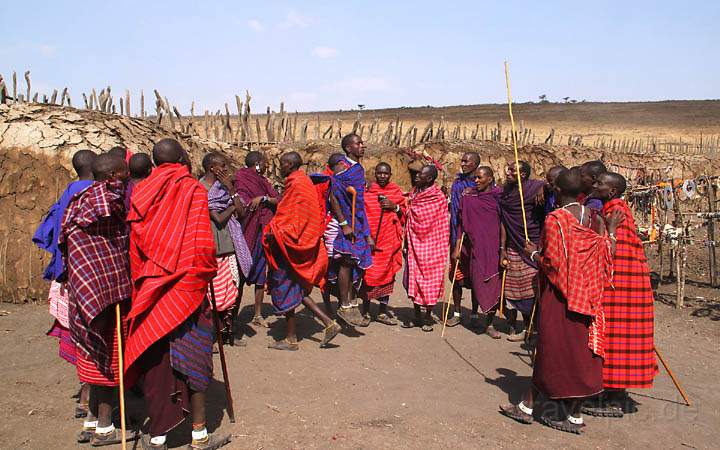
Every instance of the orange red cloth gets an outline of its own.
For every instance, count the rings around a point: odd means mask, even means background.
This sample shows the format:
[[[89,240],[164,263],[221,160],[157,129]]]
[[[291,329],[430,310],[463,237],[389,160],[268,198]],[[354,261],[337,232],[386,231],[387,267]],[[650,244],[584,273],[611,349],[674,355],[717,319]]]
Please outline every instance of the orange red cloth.
[[[373,265],[366,270],[364,280],[367,286],[382,286],[393,282],[396,274],[402,267],[402,248],[403,224],[406,212],[406,198],[399,186],[391,182],[382,187],[374,181],[365,193],[365,209],[372,238],[378,237],[375,243],[375,250],[372,254]],[[390,211],[383,211],[378,200],[381,194],[400,207],[400,212]],[[381,215],[383,216],[380,232],[378,233]]]
[[[588,347],[597,355],[604,358],[604,316],[601,301],[604,286],[611,281],[613,265],[610,239],[606,236],[598,234],[590,228],[580,224],[573,214],[563,208],[553,211],[546,219],[542,245],[543,251],[542,270],[546,277],[563,296],[566,300],[569,311],[588,316],[593,318],[589,333]]]
[[[277,271],[280,265],[273,252],[277,250],[285,259],[304,289],[308,292],[313,286],[324,287],[328,264],[328,255],[322,241],[325,225],[324,218],[317,201],[317,192],[310,178],[301,170],[296,170],[285,179],[285,191],[277,207],[275,215],[265,229],[264,234],[271,233],[274,237],[274,243],[269,243],[263,235],[263,244],[266,256],[271,268]]]
[[[181,164],[161,164],[149,177],[138,184],[133,194],[128,220],[131,226],[130,243],[131,274],[134,286],[130,316],[131,323],[125,351],[125,367],[127,372],[142,353],[181,324],[199,308],[206,294],[208,284],[217,272],[214,239],[211,230],[206,189],[192,177],[187,167]]]

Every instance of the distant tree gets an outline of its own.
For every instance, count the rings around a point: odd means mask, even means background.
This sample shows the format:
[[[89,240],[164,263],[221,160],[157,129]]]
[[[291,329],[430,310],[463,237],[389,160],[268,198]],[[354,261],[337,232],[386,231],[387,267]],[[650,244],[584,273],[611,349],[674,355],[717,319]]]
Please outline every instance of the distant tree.
[[[564,102],[567,103],[568,103],[568,102],[570,98],[569,96],[567,97],[563,97]]]
[[[571,99],[570,102],[571,103],[573,104],[577,103],[577,100],[575,99]]]
[[[360,110],[363,110],[365,107],[365,105],[363,104],[359,104],[357,105]]]
[[[543,94],[539,96],[540,103],[548,103],[547,96],[544,94]]]

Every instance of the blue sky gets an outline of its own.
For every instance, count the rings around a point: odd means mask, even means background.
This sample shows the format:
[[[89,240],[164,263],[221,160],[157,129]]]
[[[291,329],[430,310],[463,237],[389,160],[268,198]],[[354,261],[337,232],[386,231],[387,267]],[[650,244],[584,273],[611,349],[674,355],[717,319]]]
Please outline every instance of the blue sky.
[[[234,106],[234,94],[250,89],[255,112],[285,101],[287,110],[351,109],[361,102],[369,108],[404,106],[496,103],[505,101],[503,62],[509,60],[515,101],[536,100],[541,93],[556,101],[563,97],[602,101],[720,98],[720,1],[625,1],[565,2],[514,1],[494,2],[468,1],[311,1],[299,2],[267,1],[130,1],[100,2],[96,1],[2,1],[0,17],[0,72],[8,81],[12,71],[30,70],[35,90],[47,91],[68,86],[76,104],[81,102],[81,92],[110,85],[116,93],[130,89],[136,99],[141,87],[149,98],[154,87],[186,113],[193,98],[199,111],[220,109],[225,101]]]

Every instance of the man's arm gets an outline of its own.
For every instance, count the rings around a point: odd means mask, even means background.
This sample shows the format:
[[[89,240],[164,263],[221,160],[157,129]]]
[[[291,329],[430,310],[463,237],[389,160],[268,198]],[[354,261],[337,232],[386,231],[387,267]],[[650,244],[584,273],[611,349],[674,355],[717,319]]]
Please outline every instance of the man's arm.
[[[348,237],[352,236],[352,230],[342,212],[339,202],[333,193],[329,193],[329,200],[331,211],[334,217],[338,222],[341,226],[342,231],[344,236]]]

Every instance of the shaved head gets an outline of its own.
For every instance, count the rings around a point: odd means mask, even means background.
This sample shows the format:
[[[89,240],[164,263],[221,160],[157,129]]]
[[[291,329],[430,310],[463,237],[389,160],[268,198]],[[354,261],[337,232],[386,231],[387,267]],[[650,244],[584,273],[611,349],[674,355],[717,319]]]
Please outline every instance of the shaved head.
[[[591,175],[595,177],[602,173],[607,172],[607,169],[603,162],[599,160],[594,160],[592,161],[588,161],[584,163],[580,166],[581,171],[586,172]]]
[[[92,169],[93,174],[96,181],[105,181],[111,178],[114,172],[126,171],[126,165],[125,161],[109,153],[105,153],[97,156],[93,162]]]
[[[226,160],[225,156],[218,152],[210,152],[203,157],[202,164],[203,170],[206,172],[210,171],[210,167],[216,164],[220,164]]]
[[[555,180],[555,184],[561,196],[575,198],[583,192],[583,185],[579,170],[567,170],[567,169],[560,172]]]
[[[607,172],[601,175],[605,183],[616,189],[616,196],[621,196],[626,191],[627,187],[627,182],[624,176],[618,173],[612,172]]]
[[[98,156],[90,150],[79,150],[73,155],[72,160],[72,165],[78,176],[87,176],[91,175],[92,171],[92,166],[94,159]]]
[[[153,156],[153,160],[156,166],[159,166],[166,163],[179,163],[184,162],[186,153],[182,146],[176,139],[166,138],[157,142],[154,146],[152,152]]]
[[[465,155],[466,156],[470,158],[471,160],[476,166],[480,164],[481,161],[480,158],[479,154],[476,152],[466,152]]]
[[[245,158],[245,163],[246,167],[253,167],[261,163],[264,158],[264,154],[258,151],[249,151]]]
[[[422,168],[422,172],[426,172],[431,178],[433,182],[437,179],[438,175],[438,171],[436,167],[433,165],[426,165]]]
[[[150,158],[147,154],[143,153],[138,153],[133,155],[130,159],[128,164],[130,172],[131,177],[135,179],[142,179],[147,178],[150,174],[152,170],[152,163]]]
[[[345,157],[344,153],[332,153],[328,159],[328,166],[332,169]]]
[[[107,153],[114,156],[119,158],[124,159],[126,158],[127,152],[126,148],[121,146],[116,146],[112,148],[107,152]]]
[[[303,162],[301,157],[299,153],[295,151],[290,152],[286,153],[281,156],[281,162],[285,162],[289,164],[293,168],[291,169],[296,169],[302,166]]]

